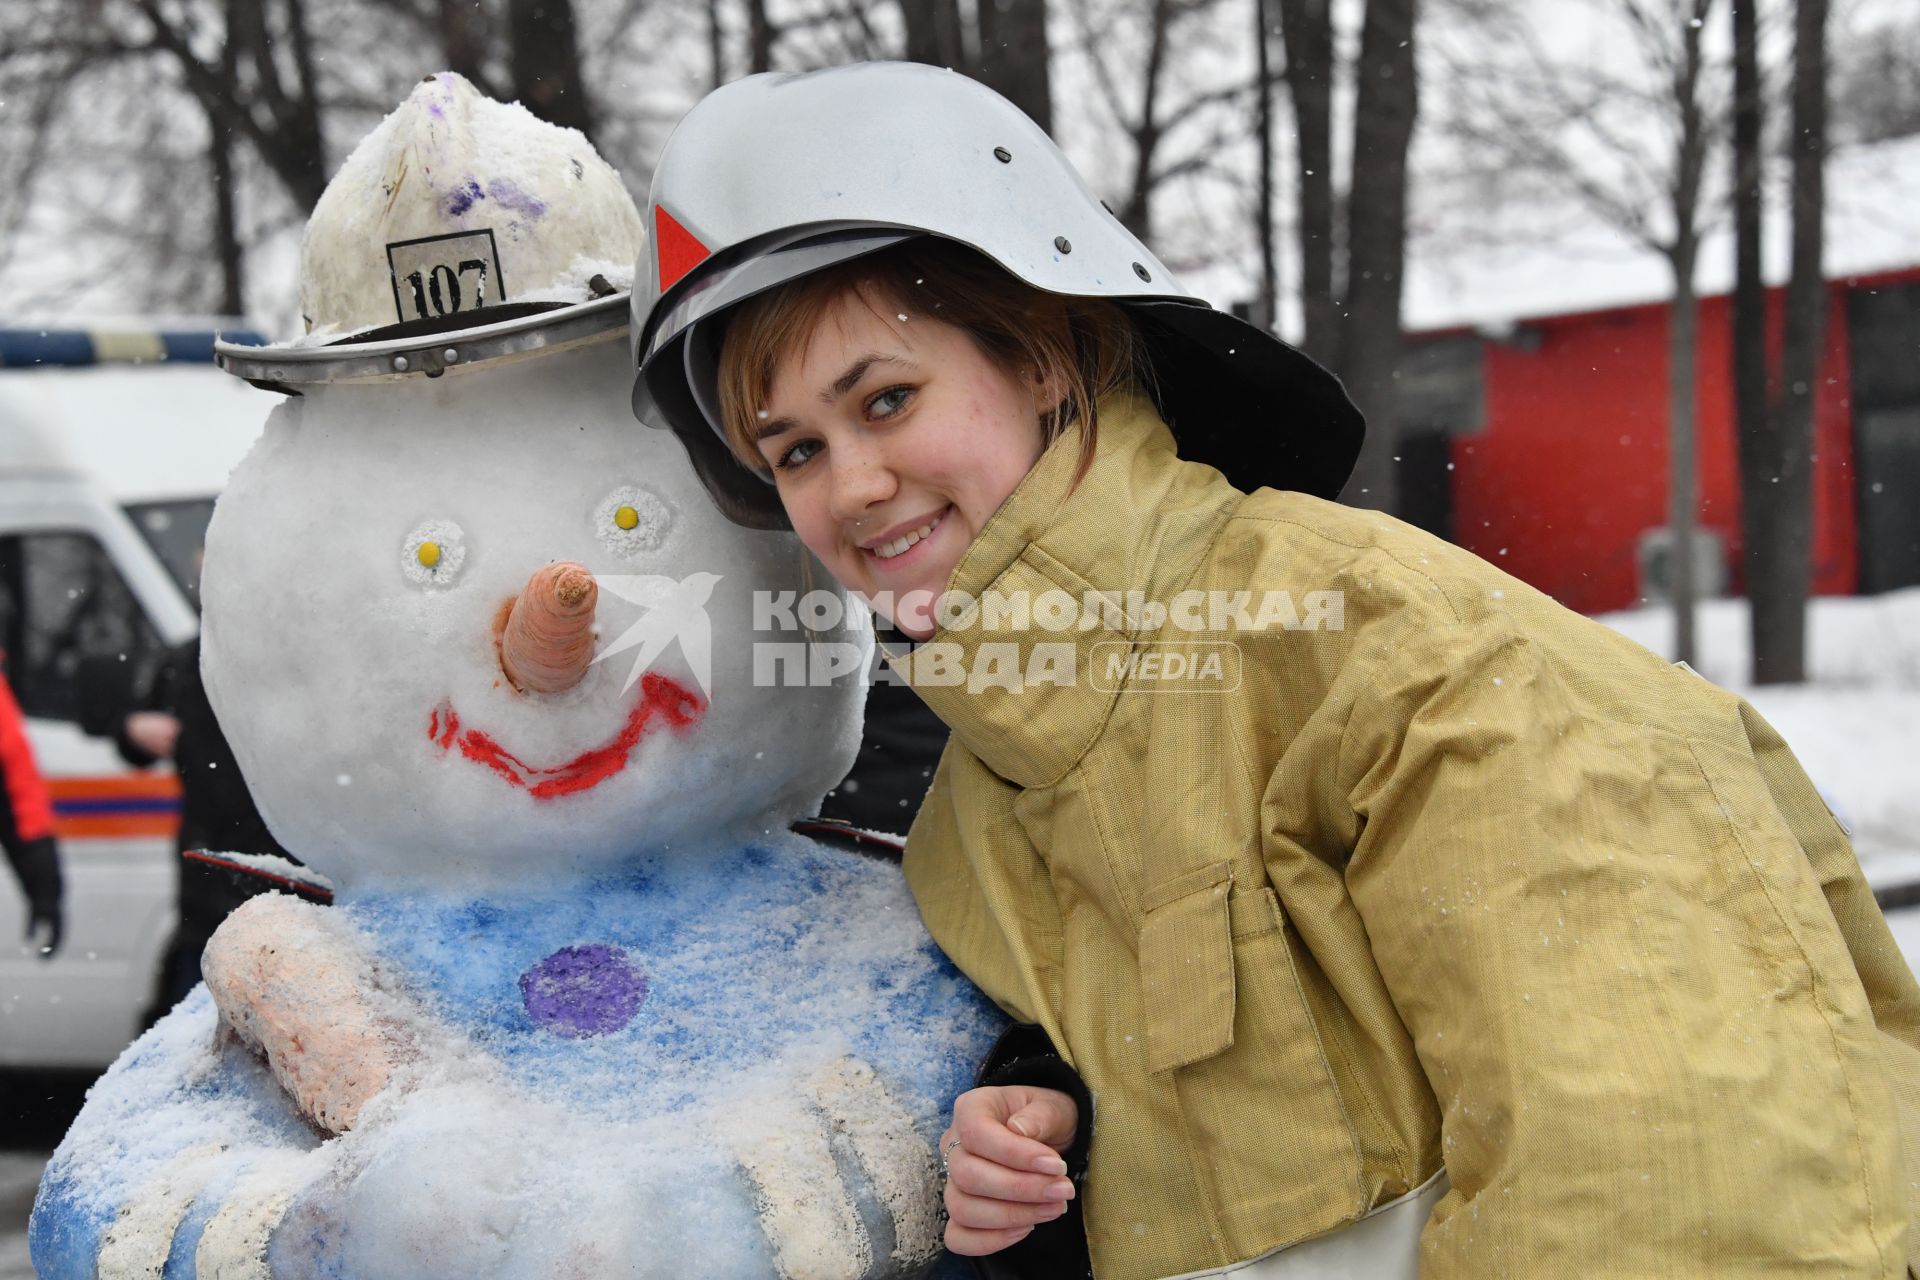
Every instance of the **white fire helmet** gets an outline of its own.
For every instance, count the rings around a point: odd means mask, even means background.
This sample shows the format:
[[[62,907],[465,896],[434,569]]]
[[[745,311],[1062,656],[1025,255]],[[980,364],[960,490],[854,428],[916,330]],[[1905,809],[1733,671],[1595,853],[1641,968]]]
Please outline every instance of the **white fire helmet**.
[[[522,107],[489,99],[456,73],[429,76],[355,148],[325,189],[307,224],[302,257],[301,303],[308,334],[292,344],[264,347],[217,344],[221,366],[255,382],[294,391],[300,383],[441,375],[451,369],[614,337],[625,322],[633,262],[646,244],[642,219],[618,176],[580,132],[542,122]]]
[[[676,127],[657,164],[648,201],[652,248],[635,271],[632,336],[637,367],[635,413],[678,434],[717,503],[736,522],[764,528],[789,527],[768,479],[738,463],[725,447],[717,398],[718,359],[729,311],[741,302],[800,277],[926,234],[968,245],[1026,284],[1055,294],[1109,299],[1126,307],[1154,368],[1157,398],[1185,456],[1218,467],[1241,489],[1270,485],[1335,497],[1358,455],[1364,422],[1335,377],[1291,346],[1192,295],[1089,189],[1056,145],[1018,108],[978,82],[947,70],[909,63],[870,63],[813,72],[761,74],[709,93]]]

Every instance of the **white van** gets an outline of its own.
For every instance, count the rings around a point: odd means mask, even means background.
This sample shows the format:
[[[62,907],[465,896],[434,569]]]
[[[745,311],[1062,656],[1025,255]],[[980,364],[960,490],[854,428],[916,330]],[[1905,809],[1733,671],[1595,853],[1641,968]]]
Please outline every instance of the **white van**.
[[[0,1067],[102,1067],[126,1047],[155,997],[159,967],[174,925],[179,788],[169,766],[134,770],[120,758],[111,735],[166,651],[195,633],[194,562],[216,493],[259,433],[272,399],[211,365],[212,333],[100,334],[0,330],[0,645],[38,762],[51,788],[66,884],[66,938],[53,959],[42,959],[24,944],[26,907],[8,867],[0,866]]]

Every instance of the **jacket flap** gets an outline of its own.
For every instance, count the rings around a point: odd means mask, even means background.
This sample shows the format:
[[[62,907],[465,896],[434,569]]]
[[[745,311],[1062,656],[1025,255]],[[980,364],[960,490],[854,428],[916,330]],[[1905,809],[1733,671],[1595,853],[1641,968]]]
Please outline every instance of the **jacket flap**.
[[[1139,961],[1146,1026],[1148,1071],[1161,1072],[1215,1056],[1232,1045],[1235,995],[1228,896],[1232,881],[1231,862],[1223,861],[1180,876],[1152,888],[1141,899],[1145,914],[1140,934]]]

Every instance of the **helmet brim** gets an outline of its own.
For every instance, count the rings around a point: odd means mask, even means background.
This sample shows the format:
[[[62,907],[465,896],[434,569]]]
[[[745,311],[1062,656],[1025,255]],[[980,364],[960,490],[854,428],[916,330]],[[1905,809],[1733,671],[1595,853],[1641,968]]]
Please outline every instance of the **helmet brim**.
[[[1247,492],[1264,487],[1293,490],[1336,501],[1358,458],[1365,429],[1364,418],[1337,377],[1302,352],[1255,325],[1200,302],[1138,300],[1123,303],[1135,319],[1155,375],[1154,398],[1178,443],[1180,457],[1218,468],[1235,488]]]
[[[1243,492],[1265,487],[1292,489],[1335,501],[1351,473],[1364,438],[1364,420],[1337,377],[1297,349],[1258,327],[1194,298],[1114,298],[1133,318],[1154,376],[1151,393],[1178,442],[1181,457],[1215,467]],[[742,464],[725,443],[716,381],[728,311],[751,298],[803,277],[928,233],[892,226],[821,228],[816,226],[743,247],[726,262],[705,263],[663,299],[636,338],[635,415],[645,423],[674,430],[715,502],[730,520],[754,529],[791,529],[770,477]]]

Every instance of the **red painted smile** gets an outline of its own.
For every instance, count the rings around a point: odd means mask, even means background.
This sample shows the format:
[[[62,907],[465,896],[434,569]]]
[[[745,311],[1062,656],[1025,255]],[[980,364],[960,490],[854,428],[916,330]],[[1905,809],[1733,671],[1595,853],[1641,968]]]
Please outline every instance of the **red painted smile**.
[[[449,699],[431,713],[427,738],[441,750],[457,749],[467,759],[491,769],[510,785],[526,790],[538,800],[585,792],[625,769],[632,750],[657,722],[678,730],[696,724],[708,707],[699,697],[674,680],[650,672],[641,679],[642,692],[615,739],[556,766],[542,768],[527,764],[481,730],[463,728]]]

